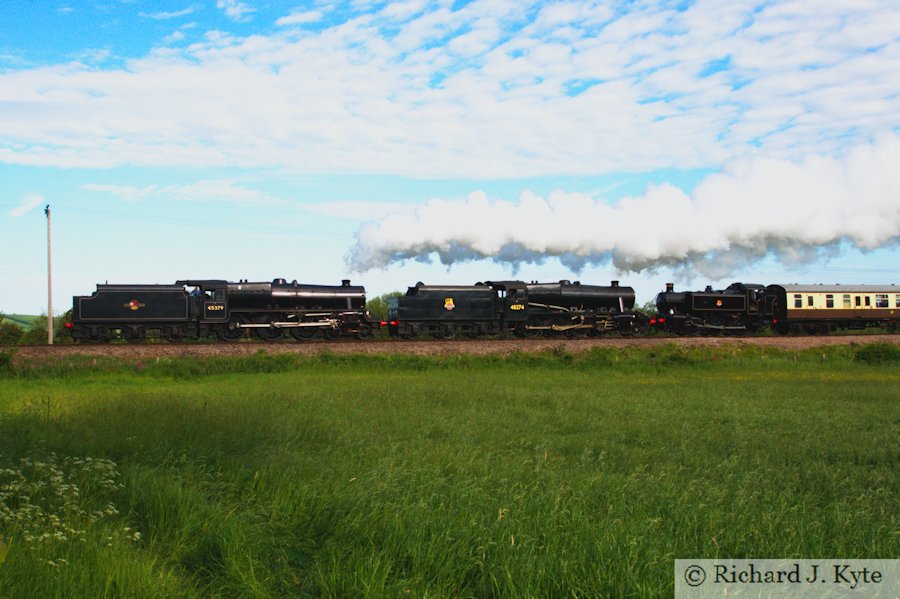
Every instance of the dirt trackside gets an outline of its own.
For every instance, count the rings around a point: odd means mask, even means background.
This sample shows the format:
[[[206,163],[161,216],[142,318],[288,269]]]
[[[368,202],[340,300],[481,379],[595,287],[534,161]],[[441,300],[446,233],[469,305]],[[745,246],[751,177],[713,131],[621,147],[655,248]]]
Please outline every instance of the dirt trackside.
[[[231,344],[203,343],[166,344],[162,343],[35,346],[21,346],[14,348],[13,362],[17,364],[52,361],[63,356],[78,355],[147,359],[172,357],[232,356],[252,354],[261,351],[272,353],[316,354],[324,351],[345,354],[401,353],[423,355],[467,354],[508,354],[514,352],[537,352],[560,348],[573,353],[584,351],[597,347],[654,347],[671,344],[689,347],[708,346],[718,347],[739,346],[758,346],[788,349],[804,349],[833,345],[884,343],[900,344],[900,335],[858,335],[854,336],[768,337],[737,338],[717,337],[686,338],[536,339],[449,340],[387,341],[357,341],[349,340],[302,343],[292,342],[277,343],[245,342]]]

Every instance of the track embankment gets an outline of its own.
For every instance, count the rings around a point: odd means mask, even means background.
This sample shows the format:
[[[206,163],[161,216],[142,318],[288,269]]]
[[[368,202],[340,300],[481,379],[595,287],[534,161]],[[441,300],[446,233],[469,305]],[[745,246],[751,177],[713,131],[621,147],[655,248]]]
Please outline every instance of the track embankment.
[[[671,344],[688,347],[700,347],[756,346],[798,350],[825,346],[878,343],[900,344],[900,335],[839,335],[841,336],[775,337],[706,337],[672,338],[666,337],[628,338],[568,339],[557,338],[533,339],[450,340],[383,340],[362,341],[344,340],[301,343],[293,342],[274,343],[246,342],[228,344],[204,343],[167,344],[161,343],[34,346],[19,346],[14,348],[13,363],[52,361],[65,356],[77,355],[133,359],[150,359],[176,357],[234,356],[251,354],[262,351],[269,353],[317,354],[323,352],[354,354],[398,353],[424,355],[471,354],[507,354],[515,352],[538,352],[561,348],[574,354],[597,347],[651,348]]]

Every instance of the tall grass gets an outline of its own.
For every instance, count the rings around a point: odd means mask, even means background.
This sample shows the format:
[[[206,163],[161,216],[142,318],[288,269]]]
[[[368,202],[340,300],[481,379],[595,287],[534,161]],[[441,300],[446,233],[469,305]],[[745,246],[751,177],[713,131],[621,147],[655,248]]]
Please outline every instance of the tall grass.
[[[889,351],[850,347],[793,353],[767,349],[690,350],[669,346],[652,350],[600,350],[574,355],[563,350],[498,357],[341,356],[327,353],[311,358],[260,354],[247,359],[59,364],[47,369],[9,370],[0,402],[0,456],[9,464],[48,455],[109,460],[116,468],[114,487],[78,495],[84,505],[110,504],[117,512],[82,527],[84,539],[35,548],[15,529],[0,530],[10,552],[0,567],[0,596],[499,596],[665,596],[671,594],[673,559],[680,557],[895,557],[898,553],[897,425],[900,376]]]

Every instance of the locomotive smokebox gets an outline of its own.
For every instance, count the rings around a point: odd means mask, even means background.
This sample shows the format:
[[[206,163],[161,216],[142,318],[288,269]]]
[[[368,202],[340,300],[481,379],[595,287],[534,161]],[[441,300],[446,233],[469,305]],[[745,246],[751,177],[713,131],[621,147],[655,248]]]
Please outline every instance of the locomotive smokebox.
[[[674,283],[667,283],[665,291],[658,294],[655,301],[659,313],[663,314],[676,313],[674,314],[684,313],[690,306],[690,292],[674,292]]]

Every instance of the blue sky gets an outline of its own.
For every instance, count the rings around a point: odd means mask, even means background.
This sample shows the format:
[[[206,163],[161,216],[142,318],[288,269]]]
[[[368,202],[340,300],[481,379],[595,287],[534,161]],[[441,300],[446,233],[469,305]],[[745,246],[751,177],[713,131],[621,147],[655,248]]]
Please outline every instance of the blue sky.
[[[900,5],[892,1],[466,2],[303,2],[114,0],[69,2],[7,1],[0,4],[0,312],[36,313],[46,309],[46,203],[53,208],[54,311],[63,312],[72,295],[90,293],[98,282],[169,282],[179,278],[292,279],[332,285],[347,277],[379,295],[420,281],[464,283],[499,278],[621,280],[636,287],[641,303],[673,279],[681,288],[732,282],[900,283]]]

